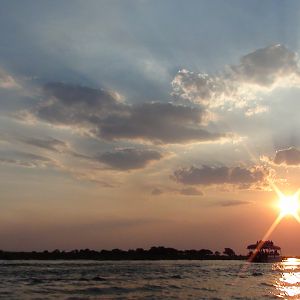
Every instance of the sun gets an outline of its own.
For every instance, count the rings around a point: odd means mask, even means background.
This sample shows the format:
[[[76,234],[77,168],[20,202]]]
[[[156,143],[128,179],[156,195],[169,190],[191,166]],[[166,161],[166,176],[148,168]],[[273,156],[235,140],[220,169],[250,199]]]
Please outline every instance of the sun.
[[[280,195],[279,199],[279,203],[280,213],[282,217],[291,215],[297,218],[298,217],[299,203],[299,194],[298,192],[293,195]]]

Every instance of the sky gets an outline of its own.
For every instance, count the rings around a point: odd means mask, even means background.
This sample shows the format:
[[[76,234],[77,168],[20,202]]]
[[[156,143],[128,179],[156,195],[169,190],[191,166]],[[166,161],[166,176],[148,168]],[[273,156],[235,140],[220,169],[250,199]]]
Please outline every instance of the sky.
[[[227,246],[239,253],[246,253],[246,246],[262,238],[279,213],[274,184],[285,194],[294,194],[300,187],[300,121],[299,117],[300,101],[299,28],[300,6],[299,1],[173,0],[28,1],[2,0],[0,14],[0,201],[1,207],[0,230],[0,250],[39,250],[87,248],[100,249],[151,247],[160,245],[182,249],[208,249],[221,251]],[[300,224],[292,217],[284,217],[270,237],[288,254],[300,254],[300,245],[294,242],[300,231]]]

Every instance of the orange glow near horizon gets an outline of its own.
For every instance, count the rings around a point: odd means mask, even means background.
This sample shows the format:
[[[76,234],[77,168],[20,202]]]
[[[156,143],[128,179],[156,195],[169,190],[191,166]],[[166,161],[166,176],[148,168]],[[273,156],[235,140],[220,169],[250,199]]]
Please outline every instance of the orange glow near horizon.
[[[264,241],[268,240],[269,237],[282,220],[285,217],[290,216],[294,217],[300,224],[300,217],[298,213],[300,207],[299,204],[299,199],[300,189],[295,193],[292,195],[286,195],[272,182],[270,182],[270,184],[273,190],[274,190],[278,197],[279,202],[278,206],[280,210],[280,211],[277,217],[271,225],[266,232],[255,250],[249,258],[248,261],[252,261],[256,255],[260,250],[264,243]]]

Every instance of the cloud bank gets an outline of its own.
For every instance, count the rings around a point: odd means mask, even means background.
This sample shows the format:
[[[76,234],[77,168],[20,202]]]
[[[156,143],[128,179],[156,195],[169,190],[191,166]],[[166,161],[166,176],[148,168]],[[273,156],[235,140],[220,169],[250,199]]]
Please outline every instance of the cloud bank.
[[[219,166],[221,167],[204,166],[198,167],[200,168],[192,166],[188,168],[182,168],[175,171],[172,177],[178,182],[187,185],[203,185],[207,186],[212,185],[219,185],[228,184],[236,186],[240,188],[248,188],[260,185],[264,183],[266,178],[267,174],[262,168],[258,167],[251,168],[235,167]]]
[[[35,107],[20,114],[26,115],[30,120],[35,119],[54,125],[65,126],[84,130],[94,137],[110,140],[138,140],[149,141],[155,143],[176,143],[196,141],[214,141],[224,137],[227,135],[216,132],[211,132],[206,128],[204,120],[206,111],[201,108],[197,108],[183,105],[177,105],[170,103],[146,103],[131,105],[120,102],[118,94],[96,89],[59,83],[52,83],[46,85],[43,90],[43,98]]]

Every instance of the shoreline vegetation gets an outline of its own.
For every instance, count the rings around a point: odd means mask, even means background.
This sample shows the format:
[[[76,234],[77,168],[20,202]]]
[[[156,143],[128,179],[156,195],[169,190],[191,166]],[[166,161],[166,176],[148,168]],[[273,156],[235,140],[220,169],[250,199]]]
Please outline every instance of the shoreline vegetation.
[[[217,251],[213,252],[209,249],[191,250],[179,250],[160,246],[158,247],[152,247],[148,250],[141,248],[125,250],[117,249],[96,251],[94,250],[86,249],[66,251],[61,251],[57,249],[53,251],[47,251],[47,250],[39,252],[35,251],[30,252],[16,251],[4,251],[0,250],[0,260],[100,260],[98,261],[113,260],[117,261],[120,260],[243,260],[247,259],[247,256],[240,255],[236,255],[234,251],[230,248],[225,248],[222,254]]]

